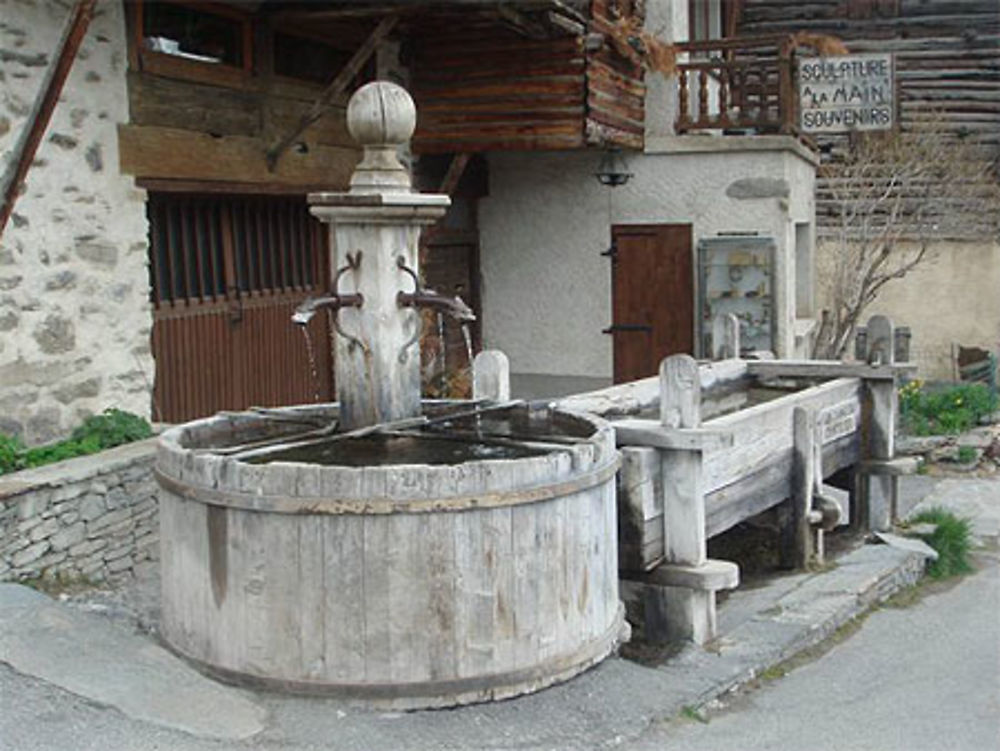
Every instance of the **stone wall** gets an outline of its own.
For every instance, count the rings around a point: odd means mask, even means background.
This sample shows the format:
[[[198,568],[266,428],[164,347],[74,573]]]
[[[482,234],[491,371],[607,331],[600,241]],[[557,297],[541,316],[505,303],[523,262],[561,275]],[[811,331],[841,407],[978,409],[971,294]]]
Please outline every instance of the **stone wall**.
[[[26,187],[0,240],[0,432],[19,434],[31,445],[63,436],[86,416],[113,406],[149,417],[153,368],[149,340],[152,320],[148,300],[146,194],[118,172],[117,126],[129,118],[125,82],[127,62],[122,2],[118,0],[101,0],[25,183]],[[54,54],[68,11],[68,3],[53,0],[0,0],[0,172],[4,172]]]
[[[157,488],[152,473],[157,439],[153,438],[84,457],[0,477],[0,580],[20,580],[41,577],[62,577],[92,581],[117,581],[132,576],[140,566],[152,565],[158,556],[158,521]]]

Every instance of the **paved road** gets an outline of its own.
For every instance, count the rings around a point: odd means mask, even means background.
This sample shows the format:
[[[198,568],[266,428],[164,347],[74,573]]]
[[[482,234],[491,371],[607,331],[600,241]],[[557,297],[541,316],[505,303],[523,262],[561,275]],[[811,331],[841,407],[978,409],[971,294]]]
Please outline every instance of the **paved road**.
[[[680,718],[656,729],[632,748],[636,751],[717,751],[721,749],[814,751],[995,751],[1000,746],[1000,555],[994,551],[976,556],[983,569],[950,589],[927,595],[916,604],[902,609],[888,608],[875,612],[855,635],[818,659],[735,699],[729,707],[711,712],[707,724]]]

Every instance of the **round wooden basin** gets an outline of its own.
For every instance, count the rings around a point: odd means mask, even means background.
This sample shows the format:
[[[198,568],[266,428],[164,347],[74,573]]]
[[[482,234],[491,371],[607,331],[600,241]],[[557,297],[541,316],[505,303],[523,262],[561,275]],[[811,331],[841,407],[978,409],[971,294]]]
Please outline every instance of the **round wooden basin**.
[[[615,488],[617,461],[613,431],[599,419],[549,412],[525,455],[446,463],[406,464],[406,452],[380,456],[377,464],[315,464],[272,457],[270,463],[255,463],[223,455],[232,448],[300,427],[286,419],[297,416],[336,416],[335,407],[283,409],[283,420],[252,414],[220,416],[173,428],[162,435],[157,463],[160,495],[163,637],[176,651],[224,679],[295,691],[329,693],[362,700],[385,700],[402,707],[443,706],[516,696],[569,678],[611,654],[625,626],[618,596]],[[514,410],[505,426],[524,426],[533,420]]]

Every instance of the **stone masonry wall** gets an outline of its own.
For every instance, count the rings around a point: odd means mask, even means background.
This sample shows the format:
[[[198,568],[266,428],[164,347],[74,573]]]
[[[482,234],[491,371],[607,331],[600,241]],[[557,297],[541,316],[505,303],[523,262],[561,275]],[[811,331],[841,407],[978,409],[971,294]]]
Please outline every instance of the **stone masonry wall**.
[[[125,79],[127,63],[123,9],[121,0],[101,0],[26,180],[26,187],[0,240],[0,432],[19,434],[30,444],[43,443],[64,435],[87,416],[113,406],[149,417],[153,367],[149,340],[152,320],[148,301],[147,234],[144,191],[136,189],[132,179],[118,173],[117,126],[129,118]],[[54,0],[0,0],[0,172],[4,172],[56,49],[71,4]]]
[[[153,438],[84,457],[0,477],[0,581],[50,577],[114,582],[132,576],[140,567],[153,565],[158,556],[158,522],[157,487],[152,473],[157,439]]]

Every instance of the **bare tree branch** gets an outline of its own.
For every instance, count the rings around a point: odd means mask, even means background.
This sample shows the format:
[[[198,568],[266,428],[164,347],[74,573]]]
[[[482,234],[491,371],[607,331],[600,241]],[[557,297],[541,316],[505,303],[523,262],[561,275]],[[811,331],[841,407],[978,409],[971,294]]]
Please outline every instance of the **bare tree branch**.
[[[934,242],[955,238],[995,240],[1000,232],[1000,190],[996,173],[981,146],[970,139],[957,138],[941,129],[940,119],[931,116],[908,132],[862,134],[852,140],[852,148],[842,159],[821,168],[817,186],[823,203],[837,219],[828,237],[834,249],[827,268],[819,276],[832,310],[824,311],[825,322],[814,347],[814,357],[842,359],[864,312],[888,283],[902,278],[933,257]]]

